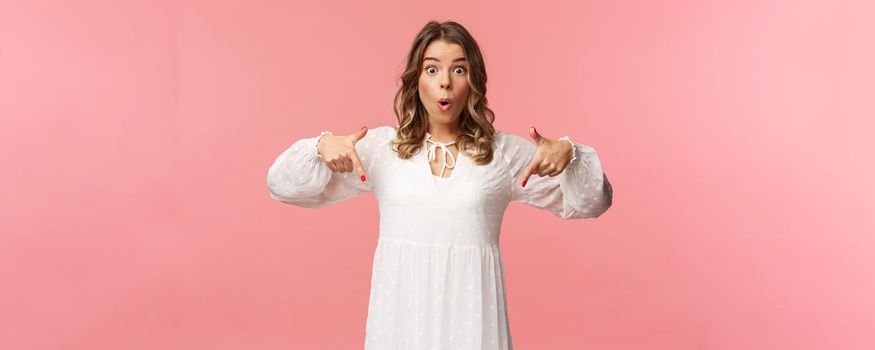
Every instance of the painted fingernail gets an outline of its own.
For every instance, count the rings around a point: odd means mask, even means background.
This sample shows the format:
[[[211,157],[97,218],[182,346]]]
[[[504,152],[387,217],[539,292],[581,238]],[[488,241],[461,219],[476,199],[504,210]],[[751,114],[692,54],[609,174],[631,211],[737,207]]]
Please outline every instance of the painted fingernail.
[[[365,175],[361,175],[361,181],[364,182],[366,181],[366,179]]]
[[[527,179],[524,179],[522,182],[522,187],[525,187],[527,182]]]

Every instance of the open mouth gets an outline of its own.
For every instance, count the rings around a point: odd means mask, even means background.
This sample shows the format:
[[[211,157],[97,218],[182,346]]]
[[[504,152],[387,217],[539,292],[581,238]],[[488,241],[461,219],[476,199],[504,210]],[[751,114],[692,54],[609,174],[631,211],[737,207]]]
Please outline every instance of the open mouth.
[[[450,109],[451,105],[452,104],[450,100],[446,98],[443,98],[438,101],[438,107],[443,111]]]

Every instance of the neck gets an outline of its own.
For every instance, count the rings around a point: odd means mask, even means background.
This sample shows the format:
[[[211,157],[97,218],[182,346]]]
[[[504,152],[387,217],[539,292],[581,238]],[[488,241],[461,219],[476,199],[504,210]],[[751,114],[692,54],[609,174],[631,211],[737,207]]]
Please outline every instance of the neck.
[[[449,124],[445,124],[437,123],[433,121],[429,123],[429,127],[428,132],[431,136],[431,140],[436,142],[447,143],[454,141],[460,133],[461,128],[455,123]]]

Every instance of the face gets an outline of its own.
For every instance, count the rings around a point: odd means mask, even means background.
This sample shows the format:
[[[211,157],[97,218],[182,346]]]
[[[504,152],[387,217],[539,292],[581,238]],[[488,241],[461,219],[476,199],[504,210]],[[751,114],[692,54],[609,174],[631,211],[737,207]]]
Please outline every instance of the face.
[[[429,44],[425,51],[419,79],[419,98],[428,113],[429,123],[435,123],[450,124],[457,123],[462,111],[466,108],[470,87],[468,81],[468,65],[464,51],[460,45],[440,40],[435,40]],[[446,98],[450,104],[443,105],[439,102]]]

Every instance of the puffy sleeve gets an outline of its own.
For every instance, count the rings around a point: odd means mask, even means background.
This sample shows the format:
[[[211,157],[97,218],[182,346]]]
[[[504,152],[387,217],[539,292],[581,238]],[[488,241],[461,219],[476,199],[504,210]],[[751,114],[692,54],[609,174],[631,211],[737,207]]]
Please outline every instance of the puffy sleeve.
[[[598,156],[594,148],[583,144],[577,144],[566,137],[562,137],[572,143],[574,150],[574,157],[567,167],[559,175],[542,177],[536,174],[531,175],[525,188],[520,185],[526,168],[533,158],[537,150],[537,145],[517,135],[503,134],[501,147],[510,168],[508,173],[513,177],[512,192],[512,199],[537,208],[544,209],[563,219],[597,218],[612,205],[612,188],[603,170]]]
[[[369,130],[366,135],[356,143],[355,148],[365,170],[366,179],[363,183],[355,170],[349,173],[332,172],[325,162],[318,156],[316,149],[317,136],[297,140],[280,154],[269,168],[267,178],[267,184],[271,198],[285,203],[308,208],[315,208],[324,207],[347,199],[367,191],[373,191],[371,172],[378,149],[387,139],[388,126],[383,126]]]

